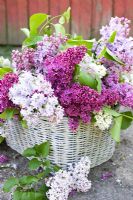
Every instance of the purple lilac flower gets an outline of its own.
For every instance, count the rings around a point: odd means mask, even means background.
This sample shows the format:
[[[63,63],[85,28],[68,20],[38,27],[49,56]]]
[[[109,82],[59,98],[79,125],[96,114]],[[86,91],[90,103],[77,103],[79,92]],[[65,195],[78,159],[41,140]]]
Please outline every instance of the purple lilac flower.
[[[69,118],[69,124],[72,130],[76,130],[79,124],[80,119],[85,123],[89,123],[91,120],[91,113],[95,111],[100,111],[104,105],[108,105],[113,106],[120,102],[123,105],[130,106],[131,108],[131,104],[128,99],[129,94],[126,94],[127,90],[124,90],[124,86],[120,86],[119,79],[119,75],[115,73],[109,74],[103,81],[103,85],[101,94],[87,86],[82,86],[77,83],[73,83],[73,72],[76,64],[78,64],[84,55],[85,49],[84,47],[75,47],[69,49],[65,52],[55,57],[49,64],[47,68],[47,79],[51,82],[57,96],[61,105],[64,109],[66,114]],[[129,86],[128,89],[129,92]],[[131,91],[131,86],[130,91]]]
[[[115,55],[121,60],[125,63],[125,66],[120,68],[122,69],[120,70],[125,71],[130,71],[131,69],[132,64],[133,66],[133,38],[129,37],[131,38],[125,38],[119,42],[118,40],[116,44],[115,44],[114,42],[114,46],[116,45],[117,49],[117,50],[114,51]]]
[[[107,105],[111,106],[115,105],[120,102],[120,96],[117,85],[119,85],[119,75],[115,73],[113,73],[109,74],[105,79],[104,77],[102,88],[102,94],[105,98],[105,100],[104,104]]]
[[[111,71],[116,71],[120,73],[120,71],[130,71],[132,68],[131,67],[133,63],[133,38],[129,37],[130,38],[119,38],[119,40],[115,40],[115,42],[111,44],[106,44],[106,45],[111,51],[112,52],[126,65],[124,67],[117,63],[116,62],[108,61],[104,59],[102,59],[102,63],[103,61],[109,69],[110,68]]]
[[[35,52],[34,56],[35,68],[38,69],[39,72],[44,71],[45,73],[45,61],[47,58],[51,59],[59,53],[59,50],[61,46],[62,45],[66,42],[67,38],[66,37],[62,37],[60,34],[59,36],[51,35],[49,38],[46,34],[43,38],[43,40],[37,43],[36,51]]]
[[[14,85],[12,84],[17,83],[18,79],[18,76],[17,75],[13,73],[8,73],[10,74],[6,74],[2,80],[0,80],[0,112],[3,112],[5,109],[13,106],[13,104],[9,99],[8,95],[9,89]]]
[[[128,18],[120,17],[122,18],[116,17],[112,17],[109,23],[109,25],[103,26],[100,31],[101,36],[102,34],[102,39],[106,40],[110,39],[109,38],[112,33],[112,32],[117,31],[117,34],[116,39],[128,37],[129,35],[130,30],[129,23],[130,25],[130,20],[126,19]]]
[[[82,86],[77,83],[76,83],[72,85],[71,88],[64,90],[64,92],[62,92],[61,96],[59,99],[60,103],[65,110],[66,115],[70,117],[70,119],[69,124],[72,130],[74,130],[78,127],[79,123],[79,119],[80,119],[85,123],[89,123],[91,120],[91,112],[95,111],[99,111],[102,107],[104,102],[104,96],[100,94],[95,90],[92,89],[87,86]]]
[[[101,180],[105,181],[106,180],[112,177],[113,177],[113,176],[112,172],[105,172],[101,174]]]
[[[114,74],[111,74],[107,77],[106,77],[104,81],[102,93],[105,97],[105,104],[112,106],[116,104],[117,103],[126,107],[133,108],[133,86],[127,83],[119,83],[119,78],[117,74],[113,73]]]
[[[34,56],[35,50],[31,48],[26,48],[21,52],[20,52],[17,50],[13,50],[12,53],[12,62],[14,69],[15,67],[17,71],[26,70],[27,70],[27,71],[32,69],[34,65]]]
[[[113,87],[111,88],[103,88],[101,96],[102,95],[104,98],[104,105],[114,106],[115,105],[118,103],[119,103],[120,99],[119,90],[118,92],[117,88]]]
[[[103,79],[103,83],[107,86],[105,87],[110,87],[115,85],[118,84],[119,80],[119,75],[116,73],[110,73],[107,77]]]
[[[69,117],[69,118],[68,124],[70,128],[74,133],[76,131],[79,125],[79,119],[75,117]]]
[[[34,70],[38,72],[45,72],[45,61],[47,58],[51,58],[55,56],[58,53],[61,46],[62,45],[66,42],[67,38],[66,37],[58,36],[53,35],[49,37],[46,34],[43,38],[43,40],[38,42],[36,47],[35,49],[31,48],[26,48],[22,50],[22,52],[17,51],[19,50],[13,50],[12,55],[12,59],[13,67],[16,68],[17,71],[26,70],[24,71]]]
[[[47,78],[51,83],[55,91],[55,94],[59,97],[60,94],[66,89],[70,87],[73,82],[73,73],[75,68],[75,64],[79,64],[80,60],[81,61],[85,54],[87,50],[84,46],[79,46],[81,47],[75,47],[67,49],[67,51],[62,53],[58,55],[50,62],[49,63],[47,67]]]
[[[133,86],[131,86],[131,85],[127,83],[125,83],[117,85],[117,88],[119,92],[120,98],[120,104],[126,107],[132,108],[133,110]]]
[[[4,155],[0,155],[0,162],[1,164],[5,163],[9,161],[8,157]]]
[[[101,35],[101,42],[98,46],[96,50],[96,55],[100,55],[99,54],[104,47],[105,46],[107,46],[110,51],[114,53],[125,65],[124,67],[117,63],[112,61],[110,61],[104,58],[103,57],[100,61],[107,67],[108,71],[119,72],[120,74],[120,71],[130,71],[133,61],[133,39],[132,37],[128,37],[129,35],[130,27],[129,29],[130,20],[127,19],[123,17],[122,18],[116,17],[115,18],[111,18],[109,25],[105,26],[104,25],[100,31]],[[116,35],[115,39],[113,43],[109,43],[108,40],[111,35],[115,30],[117,32]],[[96,46],[97,46],[97,44],[93,45]]]
[[[0,118],[0,125],[4,123],[4,120]]]

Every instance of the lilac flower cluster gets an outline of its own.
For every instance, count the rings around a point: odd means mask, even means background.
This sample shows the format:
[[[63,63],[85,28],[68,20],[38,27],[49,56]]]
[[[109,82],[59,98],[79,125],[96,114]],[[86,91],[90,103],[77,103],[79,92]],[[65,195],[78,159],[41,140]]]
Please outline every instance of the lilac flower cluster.
[[[96,127],[100,127],[98,128],[103,131],[105,130],[108,130],[112,123],[112,119],[113,119],[112,115],[109,114],[105,112],[101,111],[100,112],[95,114],[95,117],[94,117],[96,121],[95,124]]]
[[[51,35],[49,38],[46,34],[43,38],[43,40],[37,43],[36,48],[37,49],[29,48],[24,48],[21,52],[17,50],[13,50],[12,55],[12,59],[13,67],[18,71],[25,70],[27,71],[34,70],[38,72],[42,72],[45,71],[45,61],[47,58],[51,58],[55,56],[59,51],[62,45],[66,42],[67,38],[66,37]]]
[[[104,104],[107,105],[112,106],[117,104],[118,102],[119,104],[120,98],[119,92],[118,90],[115,86],[119,84],[119,78],[118,74],[114,73],[111,74],[110,74],[105,78],[103,79],[102,94],[104,97]]]
[[[43,75],[41,74],[34,75],[30,72],[23,71],[19,76],[19,78],[18,83],[14,84],[9,90],[9,97],[12,102],[16,105],[20,107],[20,112],[24,119],[25,120],[27,121],[28,125],[35,125],[38,121],[39,118],[42,117],[48,118],[49,121],[59,123],[60,121],[63,117],[63,108],[59,105],[57,97],[54,96],[53,90],[50,83],[44,79]]]
[[[108,105],[112,106],[118,103],[123,106],[131,108],[133,108],[133,86],[131,84],[124,82],[126,83],[121,83],[119,82],[119,78],[118,74],[114,73],[111,73],[106,79],[105,77],[102,93],[106,96],[105,101],[107,104]]]
[[[0,79],[0,113],[4,112],[5,109],[9,108],[14,106],[14,104],[10,101],[8,96],[9,90],[13,85],[15,82],[16,84],[18,80],[18,76],[16,74],[12,73],[8,73],[8,75],[7,73],[1,81]]]
[[[69,196],[69,195],[72,191],[83,192],[87,192],[91,187],[91,181],[88,180],[88,176],[90,169],[90,161],[88,157],[82,157],[80,161],[73,166],[74,165],[70,165],[67,171],[65,170],[59,170],[55,175],[55,176],[49,178],[47,181],[46,185],[51,188],[47,191],[47,196],[49,200],[67,200]]]
[[[129,24],[130,24],[130,20],[126,19],[128,18],[120,17],[122,18],[116,17],[112,17],[109,23],[109,25],[103,26],[100,30],[100,34],[102,35],[102,39],[107,40],[108,40],[111,34],[115,31],[117,31],[117,34],[116,39],[124,38],[128,36],[129,36],[130,29]]]
[[[102,107],[104,102],[104,97],[95,90],[90,88],[87,86],[81,86],[80,84],[76,83],[72,85],[71,88],[67,89],[64,91],[59,99],[60,99],[60,103],[63,107],[65,110],[66,115],[69,116],[70,119],[69,123],[72,130],[76,130],[79,124],[79,119],[80,119],[85,123],[89,123],[91,120],[91,112],[95,111],[99,112]]]
[[[119,83],[119,75],[116,73],[110,73],[107,77],[103,79],[103,83],[107,86],[105,87],[110,87],[115,85]]]
[[[51,83],[55,91],[55,94],[59,96],[64,90],[69,88],[72,85],[73,81],[73,75],[76,63],[77,64],[79,64],[83,57],[84,57],[87,50],[84,46],[79,46],[81,47],[75,47],[67,49],[65,52],[61,53],[51,60],[47,66],[47,78]]]
[[[27,71],[32,69],[34,66],[34,54],[35,50],[31,48],[26,48],[21,52],[20,52],[17,50],[13,50],[12,53],[12,64],[14,68],[18,71],[24,70],[28,70]]]
[[[75,67],[75,64],[78,64],[82,59],[85,55],[86,51],[86,48],[81,46],[82,47],[76,47],[70,48],[65,52],[55,57],[47,67],[47,79],[52,83],[52,87],[54,88],[55,93],[58,97],[61,105],[65,110],[65,114],[70,117],[70,125],[71,129],[75,130],[77,127],[79,123],[79,119],[82,119],[83,122],[86,123],[90,122],[91,119],[90,112],[95,111],[93,110],[98,111],[102,108],[104,100],[100,94],[96,91],[92,89],[87,86],[82,86],[73,82],[73,75]]]
[[[133,108],[133,97],[132,99],[133,91],[133,84],[132,86],[133,80],[132,76],[133,72],[133,38],[129,36],[130,29],[129,25],[131,21],[123,17],[122,18],[114,17],[116,18],[111,18],[110,22],[108,26],[104,26],[100,31],[101,35],[101,43],[97,49],[97,56],[101,50],[105,46],[107,46],[125,65],[126,66],[121,66],[121,65],[112,61],[108,61],[107,59],[102,59],[101,61],[102,63],[107,69],[108,76],[103,79],[103,88],[102,93],[105,97],[105,104],[112,106],[118,103],[120,105],[124,105],[122,106]],[[116,31],[116,35],[115,39],[113,43],[108,43],[108,40],[114,31]]]
[[[129,26],[130,22],[131,21],[123,17],[122,18],[116,17],[115,18],[111,18],[110,22],[108,26],[104,26],[100,31],[102,37],[101,38],[101,43],[98,49],[97,50],[97,54],[104,48],[102,47],[106,45],[119,59],[125,63],[125,67],[120,67],[122,66],[111,61],[108,61],[105,59],[102,60],[104,64],[106,64],[111,71],[116,71],[120,73],[120,71],[125,71],[130,70],[132,69],[133,61],[133,38],[129,36],[130,28]],[[116,35],[115,39],[113,43],[108,43],[108,40],[111,35],[114,31],[116,31]]]
[[[37,47],[34,55],[34,59],[36,70],[37,68],[39,72],[44,71],[45,71],[45,61],[48,57],[49,59],[53,58],[56,54],[57,55],[60,49],[61,45],[62,45],[66,42],[67,38],[66,37],[62,37],[60,34],[59,36],[51,35],[49,38],[46,34],[43,38],[43,40],[37,43]]]
[[[1,164],[5,163],[9,161],[9,158],[8,157],[4,155],[0,155],[0,164]]]
[[[124,84],[120,84],[116,86],[118,89],[120,97],[120,104],[123,106],[128,107],[133,109],[133,86],[131,86],[131,85],[127,83],[122,83]]]
[[[87,54],[83,57],[83,58],[81,62],[79,64],[81,68],[81,70],[87,73],[87,74],[91,74],[95,77],[97,75],[101,78],[103,78],[106,74],[107,69],[102,65],[94,60],[92,57]]]

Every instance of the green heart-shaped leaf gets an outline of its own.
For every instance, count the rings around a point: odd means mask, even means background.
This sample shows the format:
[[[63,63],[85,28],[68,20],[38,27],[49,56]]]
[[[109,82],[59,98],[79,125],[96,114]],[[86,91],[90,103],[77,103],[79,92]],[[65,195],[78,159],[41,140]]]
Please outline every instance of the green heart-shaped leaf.
[[[97,83],[96,79],[91,76],[92,75],[85,73],[87,72],[80,71],[78,78],[78,80],[81,85],[85,85],[90,87],[91,88],[96,89],[97,87]]]
[[[111,129],[110,130],[111,135],[113,139],[117,142],[120,142],[120,134],[122,122],[122,118],[124,117],[120,116],[115,118],[114,119],[114,123]]]
[[[19,184],[19,182],[17,178],[13,177],[9,178],[5,183],[3,189],[4,192],[10,192],[12,188]]]
[[[36,13],[38,14],[33,14],[30,18],[30,36],[36,36],[38,32],[38,29],[41,25],[48,17],[48,15],[43,13]]]

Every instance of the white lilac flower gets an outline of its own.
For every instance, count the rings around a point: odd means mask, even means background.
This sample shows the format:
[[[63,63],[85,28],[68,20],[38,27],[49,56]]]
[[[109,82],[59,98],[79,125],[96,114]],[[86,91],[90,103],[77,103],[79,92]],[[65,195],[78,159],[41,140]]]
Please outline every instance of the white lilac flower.
[[[100,113],[95,114],[95,120],[96,118],[95,126],[98,127],[99,127],[99,129],[103,131],[107,129],[109,129],[109,128],[111,125],[113,119],[112,115],[109,115],[109,114],[102,111],[98,112]]]
[[[86,54],[82,60],[79,65],[81,66],[81,70],[82,70],[88,73],[92,74],[97,75],[101,78],[103,78],[106,74],[107,70],[104,66],[99,63],[95,63],[97,62],[91,57],[87,54]]]
[[[33,106],[33,108],[38,109],[44,105],[47,100],[47,98],[46,96],[45,98],[43,93],[34,93],[31,98],[31,106]]]
[[[122,78],[124,81],[125,82],[130,84],[133,85],[133,71],[129,72],[126,72],[122,74]]]
[[[56,115],[55,116],[57,123],[59,123],[63,117],[64,114],[63,109],[61,106],[57,106],[56,109],[56,113],[55,111]]]
[[[89,178],[87,178],[90,171],[90,165],[91,163],[88,157],[82,157],[81,159],[74,167],[70,166],[69,170],[72,171],[74,184],[73,186],[73,190],[77,190],[79,192],[87,192],[91,187],[91,182],[87,179]]]
[[[4,128],[3,126],[0,126],[0,136],[5,137]]]
[[[34,75],[30,72],[24,71],[19,75],[19,80],[17,84],[14,84],[12,88],[10,88],[9,95],[10,101],[11,99],[13,103],[21,108],[20,112],[24,119],[27,121],[28,125],[31,125],[37,123],[41,116],[42,117],[47,117],[47,119],[51,122],[59,123],[63,117],[64,111],[62,107],[59,104],[57,97],[55,97],[53,90],[50,83],[44,79],[43,75],[39,74]]]
[[[68,168],[68,170],[60,170],[54,175],[56,176],[51,177],[47,180],[46,185],[51,188],[47,191],[47,196],[49,200],[67,200],[69,196],[70,193],[74,190],[78,191],[79,192],[87,192],[91,187],[91,182],[87,179],[90,169],[90,161],[88,157],[82,157],[80,161],[74,165],[72,163]]]
[[[45,107],[45,115],[48,117],[52,116],[54,112],[54,110],[53,106],[51,106],[48,102]]]
[[[106,74],[107,69],[103,66],[103,65],[92,62],[92,63],[89,64],[89,68],[93,71],[95,72],[95,74],[99,75],[100,78],[103,78]]]
[[[32,106],[31,108],[29,105],[29,107],[25,109],[26,108],[22,108],[20,112],[23,117],[24,115],[25,119],[26,119],[31,116],[32,116],[33,112]]]
[[[58,103],[58,101],[56,97],[52,97],[54,98],[49,98],[49,104],[53,105],[57,105]]]
[[[0,67],[10,67],[11,65],[11,63],[9,59],[5,59],[5,58],[1,56],[0,59]]]
[[[49,191],[47,192],[47,196],[49,200],[67,200],[69,195],[72,190],[71,185],[73,184],[73,180],[70,172],[64,171],[66,170],[62,171],[64,170],[59,170],[54,177],[50,177],[47,182],[48,183],[46,183],[48,187],[50,187]]]

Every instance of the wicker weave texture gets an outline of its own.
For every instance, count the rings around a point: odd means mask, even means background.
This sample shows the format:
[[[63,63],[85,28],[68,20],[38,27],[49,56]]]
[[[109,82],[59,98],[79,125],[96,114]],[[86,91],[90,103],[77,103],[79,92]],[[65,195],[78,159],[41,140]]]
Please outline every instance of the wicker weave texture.
[[[7,144],[13,149],[20,153],[22,153],[24,149],[34,146],[35,144],[39,144],[45,141],[49,141],[51,145],[51,153],[49,157],[53,164],[55,163],[64,168],[70,163],[76,162],[83,156],[89,156],[91,160],[91,167],[97,166],[104,162],[105,162],[111,158],[115,149],[115,143],[110,136],[108,132],[103,132],[96,128],[92,124],[88,126],[81,124],[79,130],[74,134],[71,132],[68,126],[68,122],[67,118],[64,118],[61,123],[56,126],[52,127],[48,121],[41,119],[36,127],[30,127],[27,129],[23,129],[21,125],[19,124],[17,120],[9,121],[6,126],[7,138]]]

